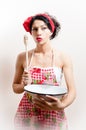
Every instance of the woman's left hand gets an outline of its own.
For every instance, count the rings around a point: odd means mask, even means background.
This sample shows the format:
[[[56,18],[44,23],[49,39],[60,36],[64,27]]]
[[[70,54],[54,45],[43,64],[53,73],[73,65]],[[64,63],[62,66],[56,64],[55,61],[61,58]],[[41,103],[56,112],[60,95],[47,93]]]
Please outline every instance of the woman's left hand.
[[[37,95],[36,98],[33,99],[34,105],[38,108],[40,108],[44,110],[57,110],[64,109],[64,105],[61,100],[57,97],[51,96],[46,95],[46,96],[41,95]]]

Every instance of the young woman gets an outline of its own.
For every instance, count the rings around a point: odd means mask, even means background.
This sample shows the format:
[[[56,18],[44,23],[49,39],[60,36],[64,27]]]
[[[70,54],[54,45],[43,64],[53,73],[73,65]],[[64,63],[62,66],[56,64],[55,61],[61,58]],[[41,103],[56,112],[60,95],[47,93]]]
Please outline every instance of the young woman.
[[[73,70],[72,63],[69,56],[68,56],[62,52],[55,50],[51,45],[51,40],[56,37],[60,29],[61,28],[59,23],[56,19],[56,18],[46,13],[42,13],[44,14],[37,14],[33,16],[29,17],[24,21],[23,25],[26,31],[29,32],[32,36],[36,44],[36,47],[28,52],[28,71],[25,71],[26,66],[25,53],[26,52],[23,52],[17,56],[16,67],[15,74],[13,82],[13,90],[14,92],[19,94],[24,92],[24,94],[19,104],[17,112],[15,116],[15,121],[16,129],[22,130],[66,130],[68,129],[67,124],[67,120],[66,118],[64,109],[70,105],[74,100],[76,96],[76,92],[74,82]],[[64,75],[66,84],[68,91],[68,93],[66,94],[60,99],[54,96],[50,96],[46,95],[47,96],[38,95],[36,94],[35,96],[30,94],[30,93],[24,91],[24,86],[30,84],[48,84],[53,86],[60,87],[62,79],[62,78],[63,73]]]

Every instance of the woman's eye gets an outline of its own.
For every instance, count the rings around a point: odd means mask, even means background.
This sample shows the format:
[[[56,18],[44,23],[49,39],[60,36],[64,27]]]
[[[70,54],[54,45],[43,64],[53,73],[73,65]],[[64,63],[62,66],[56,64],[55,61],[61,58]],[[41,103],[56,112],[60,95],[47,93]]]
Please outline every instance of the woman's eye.
[[[44,30],[48,28],[47,27],[43,27],[40,29]]]
[[[36,32],[40,29],[38,28],[32,28],[32,31],[36,31]],[[46,27],[41,27],[40,30],[44,30],[48,28]]]
[[[37,28],[32,28],[32,31],[37,31],[39,29]]]

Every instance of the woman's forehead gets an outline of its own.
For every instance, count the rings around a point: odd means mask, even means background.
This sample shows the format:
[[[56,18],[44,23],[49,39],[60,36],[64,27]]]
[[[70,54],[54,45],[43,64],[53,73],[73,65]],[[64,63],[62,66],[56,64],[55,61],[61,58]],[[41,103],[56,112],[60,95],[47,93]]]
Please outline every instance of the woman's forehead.
[[[34,23],[33,21],[32,27],[37,26],[47,26],[45,22],[42,20],[34,20]]]

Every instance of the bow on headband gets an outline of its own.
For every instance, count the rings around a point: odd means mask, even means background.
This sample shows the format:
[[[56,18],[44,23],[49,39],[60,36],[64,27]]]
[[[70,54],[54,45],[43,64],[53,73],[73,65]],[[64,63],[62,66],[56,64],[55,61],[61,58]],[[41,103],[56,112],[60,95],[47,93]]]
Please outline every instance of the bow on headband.
[[[30,23],[32,19],[32,18],[35,16],[30,16],[32,17],[28,17],[24,22],[23,25],[26,31],[31,33],[30,30]],[[52,30],[52,32],[54,32],[55,26],[51,18],[46,14],[39,14],[35,15],[36,16],[43,16],[48,19],[49,22],[51,26]]]

